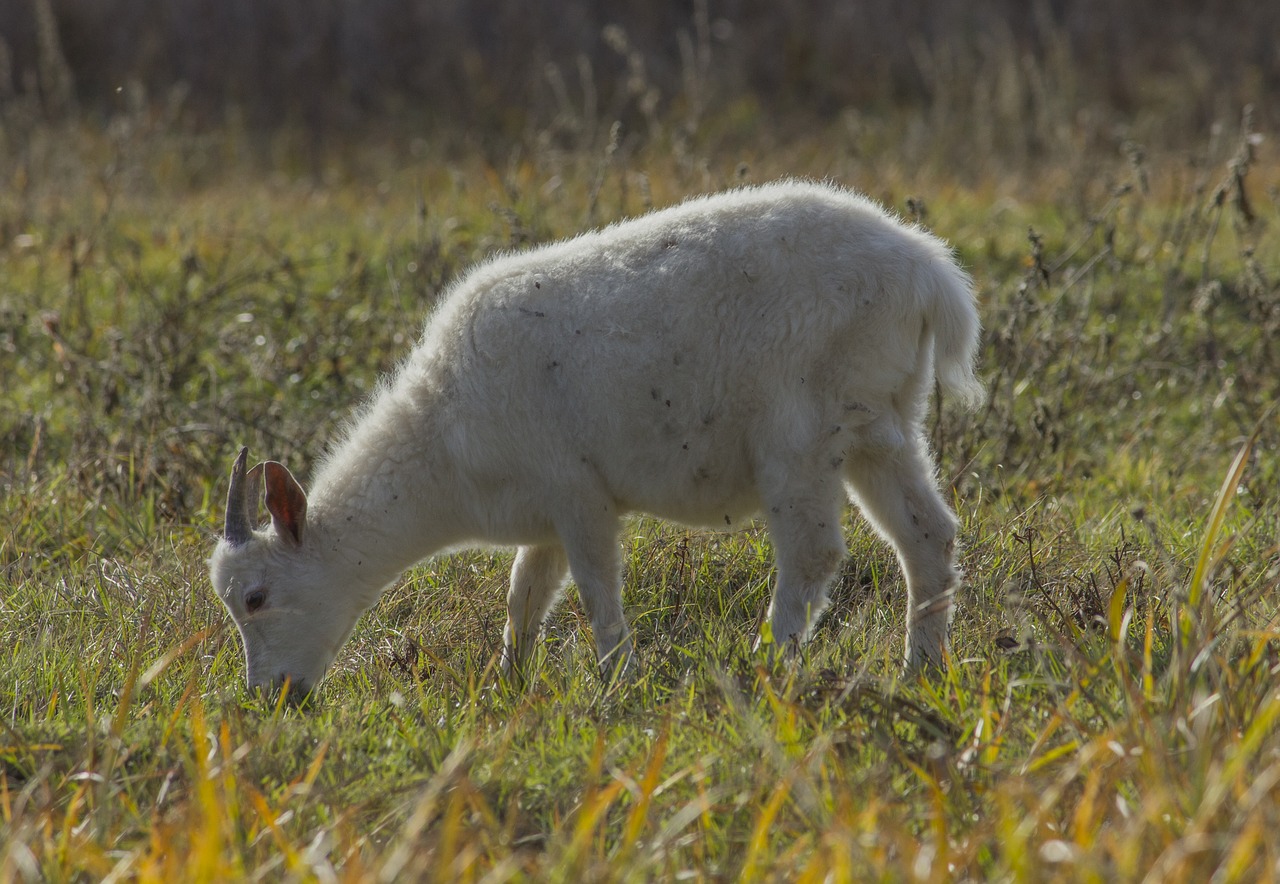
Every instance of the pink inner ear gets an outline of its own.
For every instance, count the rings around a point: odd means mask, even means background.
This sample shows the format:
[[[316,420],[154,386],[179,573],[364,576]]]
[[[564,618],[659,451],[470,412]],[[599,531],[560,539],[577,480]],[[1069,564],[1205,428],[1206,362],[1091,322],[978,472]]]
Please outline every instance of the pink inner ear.
[[[263,463],[263,476],[266,489],[266,506],[271,517],[273,528],[280,537],[297,545],[301,544],[307,506],[306,496],[302,488],[286,467],[273,461]]]

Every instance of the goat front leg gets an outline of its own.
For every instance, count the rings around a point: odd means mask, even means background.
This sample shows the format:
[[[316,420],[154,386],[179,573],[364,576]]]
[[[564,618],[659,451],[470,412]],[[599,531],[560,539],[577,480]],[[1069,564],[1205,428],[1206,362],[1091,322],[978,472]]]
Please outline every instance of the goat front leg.
[[[501,665],[504,676],[522,679],[547,614],[557,601],[565,585],[568,572],[568,560],[563,548],[555,543],[546,546],[523,547],[518,550],[513,564],[507,600],[508,616],[503,634],[504,642]]]
[[[847,552],[841,526],[843,490],[835,475],[821,475],[806,483],[789,487],[769,499],[768,527],[776,558],[777,574],[775,588],[767,615],[774,641],[773,652],[790,653],[804,643],[828,603],[828,591]]]
[[[591,624],[600,670],[607,683],[619,677],[629,678],[634,675],[634,656],[632,639],[625,618],[622,597],[622,582],[619,543],[619,520],[613,503],[600,500],[593,506],[586,506],[581,518],[559,528],[561,541],[567,554],[570,571]]]

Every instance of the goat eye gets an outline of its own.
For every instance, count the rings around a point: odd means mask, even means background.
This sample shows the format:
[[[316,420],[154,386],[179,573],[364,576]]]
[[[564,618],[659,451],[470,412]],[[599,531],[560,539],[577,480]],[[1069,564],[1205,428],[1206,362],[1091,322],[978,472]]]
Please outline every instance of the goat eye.
[[[266,590],[259,589],[247,594],[244,600],[246,610],[251,613],[255,612],[262,608],[266,600]]]

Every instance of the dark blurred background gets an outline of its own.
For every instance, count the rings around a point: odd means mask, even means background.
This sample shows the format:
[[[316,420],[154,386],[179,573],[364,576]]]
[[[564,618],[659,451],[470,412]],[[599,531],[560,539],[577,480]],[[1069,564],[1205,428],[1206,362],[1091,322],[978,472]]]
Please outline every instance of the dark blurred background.
[[[114,113],[126,105],[168,108],[176,120],[194,127],[220,125],[231,115],[251,127],[301,126],[323,134],[363,121],[397,119],[506,132],[544,125],[567,112],[644,127],[646,119],[725,113],[826,117],[851,109],[870,114],[914,106],[941,115],[993,114],[1014,126],[1051,114],[1103,127],[1139,117],[1172,131],[1195,130],[1253,103],[1261,128],[1274,121],[1280,88],[1280,1],[1256,0],[655,0],[622,4],[589,0],[0,0],[0,102],[32,102],[47,116]]]

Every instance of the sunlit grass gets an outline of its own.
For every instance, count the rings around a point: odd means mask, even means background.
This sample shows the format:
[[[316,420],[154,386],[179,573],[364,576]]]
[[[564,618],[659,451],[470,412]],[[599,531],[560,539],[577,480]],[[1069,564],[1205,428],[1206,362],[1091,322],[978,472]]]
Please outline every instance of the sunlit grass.
[[[577,880],[1264,880],[1275,875],[1280,765],[1275,679],[1280,633],[1277,481],[1280,267],[1274,199],[1255,187],[1253,224],[1213,208],[1214,174],[1198,195],[1165,177],[1172,165],[1152,162],[1144,194],[1125,158],[1098,158],[1098,179],[1074,181],[1053,169],[1017,203],[999,182],[962,187],[936,173],[866,180],[867,159],[841,167],[821,145],[799,144],[741,171],[738,155],[683,166],[660,155],[523,155],[503,169],[472,160],[349,165],[321,183],[263,176],[239,166],[193,186],[161,141],[107,146],[82,132],[81,192],[48,178],[0,202],[0,373],[0,879]],[[303,711],[245,695],[239,641],[207,584],[204,562],[219,525],[225,473],[239,444],[287,461],[304,476],[345,413],[413,341],[422,316],[453,274],[492,251],[561,236],[703,189],[781,174],[834,175],[906,210],[906,198],[958,249],[981,283],[990,407],[969,417],[947,409],[929,428],[961,521],[965,571],[949,668],[921,682],[900,675],[903,585],[889,550],[851,514],[850,551],[829,615],[798,660],[772,668],[750,651],[772,581],[772,555],[763,530],[715,536],[638,518],[624,543],[627,600],[643,668],[635,684],[607,692],[595,673],[590,635],[573,593],[553,615],[527,686],[504,685],[496,671],[509,552],[467,552],[413,568],[360,624],[313,707]]]

